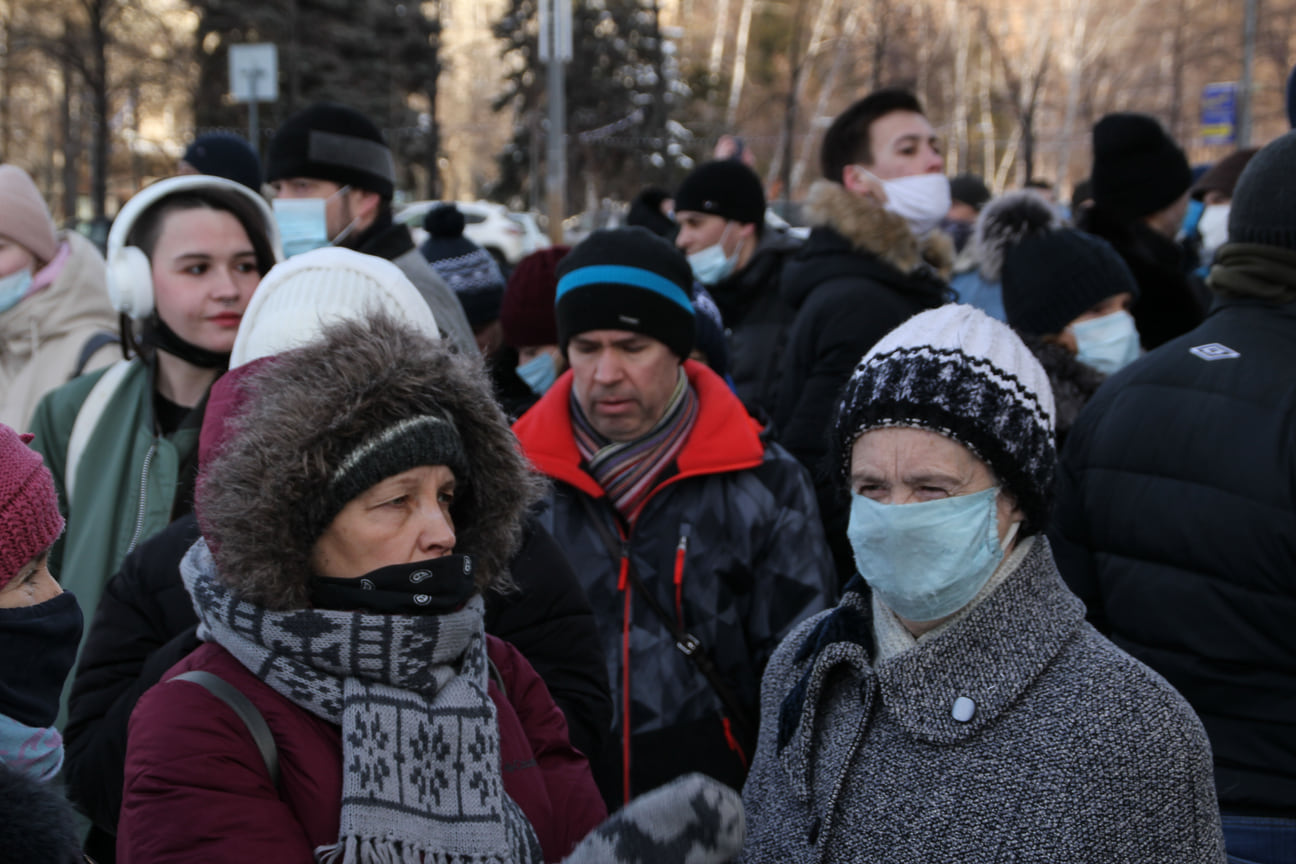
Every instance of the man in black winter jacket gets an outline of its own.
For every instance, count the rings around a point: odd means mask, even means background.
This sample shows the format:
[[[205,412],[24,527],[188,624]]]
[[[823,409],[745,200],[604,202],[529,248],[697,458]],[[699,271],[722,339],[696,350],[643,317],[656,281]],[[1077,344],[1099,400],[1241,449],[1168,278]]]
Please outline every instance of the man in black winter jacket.
[[[800,465],[778,445],[770,443],[722,378],[689,357],[696,334],[690,267],[679,251],[641,227],[595,232],[560,262],[556,307],[558,338],[571,367],[513,427],[529,461],[555,482],[542,521],[567,555],[594,609],[614,694],[620,782],[603,794],[613,807],[688,772],[699,771],[740,789],[754,744],[761,674],[776,645],[798,622],[831,604],[833,573],[809,479]]]
[[[821,153],[823,179],[812,185],[806,208],[813,228],[808,241],[782,271],[783,301],[796,312],[788,339],[773,420],[778,440],[812,472],[841,581],[845,582],[855,567],[845,539],[846,505],[823,462],[828,449],[828,431],[839,392],[864,354],[884,335],[912,315],[945,302],[953,244],[937,227],[950,208],[950,193],[938,141],[915,96],[903,91],[882,89],[858,101],[837,117],[826,134]]]
[[[1059,568],[1072,589],[1087,603],[1090,620],[1125,650],[1163,675],[1193,706],[1209,735],[1229,860],[1266,863],[1291,860],[1265,850],[1290,847],[1296,836],[1296,604],[1296,209],[1296,133],[1290,133],[1259,152],[1239,179],[1229,218],[1229,242],[1220,249],[1208,282],[1218,302],[1203,324],[1149,353],[1109,379],[1082,412],[1062,453],[1052,539]]]
[[[675,243],[688,256],[695,278],[707,288],[721,312],[728,344],[730,376],[739,397],[754,417],[769,418],[774,411],[781,360],[793,314],[779,293],[782,266],[801,247],[801,241],[783,232],[766,229],[765,220],[766,201],[759,177],[745,164],[731,159],[702,164],[684,179],[675,198],[675,218],[679,228]]]

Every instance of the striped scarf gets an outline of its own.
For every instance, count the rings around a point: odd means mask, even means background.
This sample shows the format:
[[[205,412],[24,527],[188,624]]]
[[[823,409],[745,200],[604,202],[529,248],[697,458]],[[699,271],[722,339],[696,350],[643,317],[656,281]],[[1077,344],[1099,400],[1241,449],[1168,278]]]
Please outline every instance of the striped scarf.
[[[662,418],[644,437],[628,442],[612,442],[598,433],[585,416],[578,403],[573,388],[570,408],[576,444],[581,455],[587,464],[586,469],[628,524],[633,524],[647,498],[665,471],[673,465],[696,421],[699,411],[698,399],[682,369],[677,384]]]

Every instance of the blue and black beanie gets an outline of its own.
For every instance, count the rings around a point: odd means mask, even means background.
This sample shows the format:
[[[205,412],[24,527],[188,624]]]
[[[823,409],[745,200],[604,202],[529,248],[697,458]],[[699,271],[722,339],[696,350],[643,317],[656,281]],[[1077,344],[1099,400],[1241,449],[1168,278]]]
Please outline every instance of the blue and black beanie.
[[[590,330],[622,330],[641,333],[665,344],[681,359],[687,358],[695,343],[695,312],[690,299],[693,277],[689,264],[681,252],[664,239],[641,227],[598,230],[579,244],[559,263],[555,311],[559,344],[565,352],[571,337]]]

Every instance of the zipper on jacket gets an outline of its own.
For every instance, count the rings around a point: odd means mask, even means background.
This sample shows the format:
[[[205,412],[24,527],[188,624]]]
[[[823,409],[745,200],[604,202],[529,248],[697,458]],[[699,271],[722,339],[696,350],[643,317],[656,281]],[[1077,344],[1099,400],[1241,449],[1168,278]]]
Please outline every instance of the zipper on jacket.
[[[681,534],[676,548],[673,577],[675,606],[678,627],[682,630],[686,629],[683,617],[682,606],[682,587],[685,561],[688,547],[688,539],[692,527],[686,523],[681,525]]]
[[[136,525],[134,534],[126,551],[128,555],[137,545],[144,527],[147,503],[147,483],[151,463],[157,448],[156,440],[146,453],[143,463],[140,485],[140,499]]]
[[[624,608],[623,616],[621,664],[623,677],[622,698],[622,743],[623,799],[625,804],[631,801],[631,782],[630,778],[631,760],[630,738],[631,732],[630,712],[631,706],[630,671],[630,658],[631,608],[632,592],[628,583],[629,559],[629,545],[623,538],[619,568],[618,589],[622,592]]]

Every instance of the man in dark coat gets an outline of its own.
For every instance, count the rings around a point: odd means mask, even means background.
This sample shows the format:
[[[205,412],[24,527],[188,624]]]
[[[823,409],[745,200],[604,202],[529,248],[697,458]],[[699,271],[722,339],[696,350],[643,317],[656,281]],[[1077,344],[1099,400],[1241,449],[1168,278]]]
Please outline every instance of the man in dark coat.
[[[765,228],[766,201],[760,180],[750,168],[736,160],[705,162],[684,179],[675,198],[675,218],[680,227],[675,243],[688,257],[695,276],[715,300],[725,326],[729,355],[730,374],[740,399],[754,416],[769,417],[774,412],[778,375],[792,312],[779,294],[782,266],[802,246],[799,240],[786,233]]]
[[[682,254],[641,227],[595,232],[560,262],[556,306],[558,338],[571,367],[513,427],[529,460],[555,483],[542,522],[565,551],[593,606],[615,695],[618,783],[603,793],[615,805],[690,771],[700,771],[739,789],[755,737],[760,675],[776,644],[797,622],[832,603],[833,573],[809,479],[794,458],[762,437],[761,430],[723,380],[700,362],[687,360],[696,338],[689,265]]]
[[[1093,128],[1092,207],[1082,210],[1077,226],[1108,241],[1127,263],[1139,286],[1139,296],[1132,309],[1144,350],[1150,350],[1188,331],[1201,322],[1209,299],[1202,283],[1190,274],[1196,262],[1175,239],[1186,211],[1192,174],[1184,153],[1153,118],[1143,114],[1117,113],[1104,116]]]
[[[796,311],[788,341],[773,420],[779,441],[813,474],[841,580],[848,579],[854,565],[844,541],[846,507],[822,462],[828,448],[827,432],[838,393],[859,361],[877,340],[915,313],[940,305],[947,299],[946,279],[952,260],[952,243],[938,227],[949,211],[951,198],[935,133],[913,94],[897,90],[882,90],[864,97],[840,115],[826,133],[821,153],[823,179],[812,185],[806,207],[813,229],[804,247],[783,270],[782,299]]]
[[[1159,672],[1191,703],[1209,735],[1227,850],[1240,861],[1278,861],[1263,850],[1296,837],[1296,640],[1291,622],[1296,619],[1296,261],[1296,172],[1296,132],[1279,139],[1254,157],[1237,184],[1229,219],[1230,242],[1221,247],[1209,280],[1218,304],[1200,326],[1158,348],[1109,379],[1082,413],[1062,454],[1057,509],[1050,534],[1064,579],[1087,604],[1090,620],[1124,649]]]
[[[386,259],[397,265],[418,290],[432,310],[439,328],[463,351],[474,350],[476,342],[460,301],[415,247],[408,228],[393,221],[391,202],[395,189],[395,169],[391,152],[377,127],[360,112],[336,103],[316,103],[286,119],[271,142],[266,165],[266,181],[274,190],[275,214],[287,256],[332,244]]]

